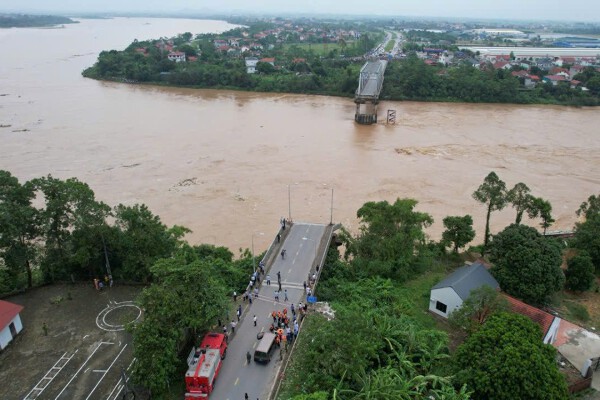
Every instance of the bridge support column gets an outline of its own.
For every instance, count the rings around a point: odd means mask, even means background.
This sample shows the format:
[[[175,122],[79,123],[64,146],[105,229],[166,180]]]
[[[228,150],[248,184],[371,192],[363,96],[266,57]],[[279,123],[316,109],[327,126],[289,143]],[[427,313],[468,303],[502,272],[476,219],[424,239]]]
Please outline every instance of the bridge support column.
[[[355,121],[360,124],[364,124],[367,125],[377,123],[377,107],[378,101],[376,100],[372,101],[366,100],[364,101],[356,101]]]

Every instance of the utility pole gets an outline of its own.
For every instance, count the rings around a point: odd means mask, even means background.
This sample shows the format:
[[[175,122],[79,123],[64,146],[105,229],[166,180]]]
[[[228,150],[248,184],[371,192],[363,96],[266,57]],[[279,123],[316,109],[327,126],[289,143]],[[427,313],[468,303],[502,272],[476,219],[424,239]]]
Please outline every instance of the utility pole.
[[[291,221],[291,191],[289,183],[288,186],[288,204],[289,218],[290,223]]]

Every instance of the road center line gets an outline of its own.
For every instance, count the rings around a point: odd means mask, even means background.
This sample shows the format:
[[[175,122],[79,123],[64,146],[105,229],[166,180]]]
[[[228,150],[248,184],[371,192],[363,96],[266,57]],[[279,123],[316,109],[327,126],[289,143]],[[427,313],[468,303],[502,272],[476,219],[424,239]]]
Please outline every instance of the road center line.
[[[234,384],[234,386],[237,386],[239,382],[239,378],[240,377],[236,378],[236,380]]]

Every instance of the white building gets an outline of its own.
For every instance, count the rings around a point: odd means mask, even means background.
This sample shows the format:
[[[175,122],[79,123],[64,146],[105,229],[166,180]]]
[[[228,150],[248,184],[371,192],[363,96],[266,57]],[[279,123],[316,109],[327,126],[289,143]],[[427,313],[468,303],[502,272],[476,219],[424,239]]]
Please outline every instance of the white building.
[[[252,74],[256,73],[256,67],[258,62],[259,62],[258,58],[254,57],[246,57],[245,59],[245,63],[247,71],[248,74]]]
[[[168,54],[168,58],[170,61],[181,62],[185,62],[186,60],[186,54],[183,52],[171,52]]]
[[[484,285],[488,285],[494,289],[498,289],[499,285],[482,263],[476,263],[460,267],[432,288],[430,296],[430,301],[429,310],[434,313],[446,318],[454,311],[461,307],[463,303],[469,296],[472,290],[476,289]]]
[[[0,300],[0,350],[3,350],[16,336],[23,328],[23,327],[19,314],[24,307],[7,301]]]

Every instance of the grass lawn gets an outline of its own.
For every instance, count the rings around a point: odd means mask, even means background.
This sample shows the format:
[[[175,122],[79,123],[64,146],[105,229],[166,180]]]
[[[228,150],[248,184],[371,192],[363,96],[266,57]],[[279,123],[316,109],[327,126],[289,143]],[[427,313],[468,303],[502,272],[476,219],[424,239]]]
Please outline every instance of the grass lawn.
[[[395,40],[389,40],[385,47],[385,51],[388,52],[392,50],[394,46],[395,42]]]

